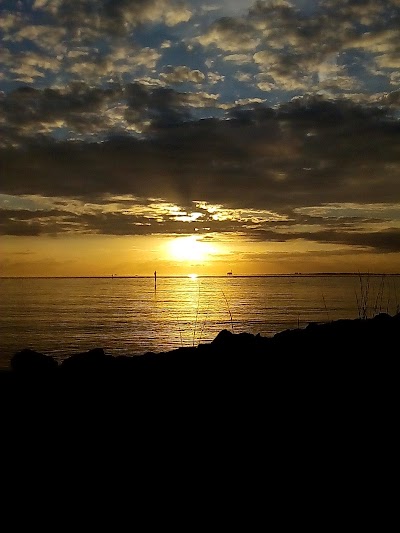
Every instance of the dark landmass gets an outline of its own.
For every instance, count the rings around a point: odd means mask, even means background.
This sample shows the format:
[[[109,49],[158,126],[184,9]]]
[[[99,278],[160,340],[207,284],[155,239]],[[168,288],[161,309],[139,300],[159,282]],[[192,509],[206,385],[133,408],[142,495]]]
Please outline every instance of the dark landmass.
[[[382,473],[392,473],[397,450],[400,315],[380,314],[370,319],[340,320],[324,324],[310,324],[304,329],[287,330],[270,337],[222,330],[211,343],[166,352],[114,357],[99,348],[71,356],[59,364],[47,355],[27,350],[16,353],[11,361],[11,369],[0,374],[0,401],[2,416],[3,441],[19,451],[16,463],[46,465],[57,472],[60,465],[69,465],[72,456],[82,472],[90,462],[99,477],[105,468],[124,476],[129,468],[129,482],[138,485],[138,478],[152,483],[167,471],[164,481],[172,489],[177,470],[184,473],[183,487],[193,487],[203,480],[208,491],[214,487],[237,490],[242,496],[252,485],[260,497],[266,487],[278,496],[293,489],[297,501],[304,497],[308,506],[312,487],[311,514],[330,503],[333,507],[354,506],[354,497],[371,498],[378,488],[391,485]],[[333,513],[331,508],[324,520]],[[3,464],[8,457],[3,453]]]
[[[383,313],[369,319],[341,320],[323,324],[311,323],[304,329],[286,330],[270,337],[245,333],[234,334],[227,330],[222,330],[212,342],[194,347],[185,347],[167,352],[154,353],[150,352],[137,356],[113,356],[104,352],[103,348],[96,348],[86,352],[72,355],[59,363],[50,356],[27,349],[17,353],[12,357],[10,370],[3,372],[2,379],[13,383],[34,381],[68,383],[83,383],[88,386],[92,385],[113,386],[136,389],[147,387],[158,390],[185,388],[190,391],[208,388],[223,390],[255,387],[267,390],[278,387],[278,383],[284,384],[291,383],[292,388],[316,386],[318,381],[323,386],[335,383],[342,384],[350,379],[355,387],[362,380],[381,379],[390,371],[398,355],[400,336],[400,314],[392,316]]]

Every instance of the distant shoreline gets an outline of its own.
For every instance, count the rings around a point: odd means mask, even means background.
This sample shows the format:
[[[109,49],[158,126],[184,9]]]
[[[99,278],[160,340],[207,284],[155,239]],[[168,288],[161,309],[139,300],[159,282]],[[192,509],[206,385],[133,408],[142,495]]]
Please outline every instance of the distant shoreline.
[[[236,274],[228,275],[224,274],[218,275],[197,275],[195,279],[202,278],[250,278],[291,277],[340,277],[349,276],[358,277],[362,276],[375,277],[396,276],[400,276],[400,273],[393,273],[347,272],[336,272],[332,273],[319,272],[315,273],[297,273],[275,274]],[[154,275],[104,275],[102,276],[0,276],[0,279],[154,279]],[[185,279],[190,277],[189,273],[180,275],[157,275],[157,279]]]

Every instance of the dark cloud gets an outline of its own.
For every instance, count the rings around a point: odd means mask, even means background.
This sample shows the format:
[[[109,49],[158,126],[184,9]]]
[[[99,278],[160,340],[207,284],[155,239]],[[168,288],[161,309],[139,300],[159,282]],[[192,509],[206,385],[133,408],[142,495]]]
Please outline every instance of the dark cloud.
[[[121,236],[156,235],[171,234],[180,235],[197,233],[206,240],[216,234],[241,234],[247,241],[270,242],[285,242],[303,240],[326,244],[333,244],[369,249],[378,253],[400,253],[400,227],[378,231],[361,232],[354,229],[360,222],[358,218],[340,219],[340,225],[338,219],[325,219],[321,217],[296,217],[290,221],[274,221],[257,224],[257,228],[243,220],[214,220],[207,214],[201,219],[189,223],[177,220],[175,216],[165,214],[161,216],[138,216],[128,212],[99,212],[95,214],[79,213],[57,210],[40,210],[36,211],[0,209],[0,233],[4,235],[23,236],[56,235],[63,233],[117,235]],[[296,231],[296,224],[309,227],[310,231]],[[323,230],[314,229],[324,225],[328,228]],[[329,225],[336,226],[336,229],[329,229]],[[380,220],[374,220],[378,224]]]
[[[122,85],[115,83],[106,88],[92,87],[83,83],[74,83],[62,89],[38,89],[30,87],[21,87],[7,94],[0,95],[0,130],[3,134],[0,145],[14,145],[17,141],[24,142],[37,141],[38,135],[44,134],[60,136],[59,130],[64,127],[61,136],[72,138],[84,138],[90,140],[109,137],[113,135],[131,131],[144,132],[177,124],[192,119],[194,109],[218,107],[217,98],[207,93],[191,93],[179,92],[166,87],[153,86],[137,83]]]
[[[25,236],[50,235],[70,233],[79,234],[126,235],[134,236],[141,235],[160,235],[171,234],[182,235],[195,232],[199,235],[204,235],[212,232],[235,233],[243,230],[243,223],[239,221],[216,221],[206,214],[200,221],[184,222],[176,215],[156,213],[145,215],[136,215],[125,211],[103,212],[99,209],[94,213],[77,212],[54,210],[40,210],[34,211],[22,210],[0,209],[0,234]]]
[[[184,3],[171,0],[98,0],[94,2],[90,0],[52,0],[52,2],[39,1],[35,5],[40,9],[47,11],[49,16],[53,17],[53,22],[58,23],[84,40],[90,41],[100,35],[109,34],[115,36],[125,35],[131,29],[141,24],[163,21],[168,25],[172,26],[180,22],[190,20],[191,12],[186,8]]]
[[[129,137],[116,137],[102,143],[60,142],[49,141],[38,144],[33,141],[22,149],[3,149],[1,155],[4,177],[0,185],[2,192],[9,194],[36,194],[90,198],[105,194],[130,194],[142,197],[158,197],[184,205],[198,199],[233,207],[266,207],[276,209],[284,205],[296,206],[317,205],[323,202],[383,202],[399,200],[399,144],[400,126],[381,108],[356,106],[348,102],[326,102],[320,99],[298,99],[276,110],[258,106],[252,110],[234,110],[230,120],[213,119],[180,123],[186,116],[180,106],[176,93],[163,89],[147,92],[133,85],[127,92],[128,113],[141,113],[144,107],[159,128],[152,136],[140,140]]]
[[[196,233],[206,236],[209,232],[240,234],[249,240],[283,242],[297,239],[368,249],[383,253],[399,251],[399,222],[391,206],[400,203],[400,126],[388,110],[381,106],[360,106],[347,101],[329,101],[307,95],[274,109],[259,105],[232,109],[224,120],[213,119],[181,122],[182,116],[169,117],[167,128],[160,123],[146,138],[114,137],[104,142],[54,142],[48,138],[39,143],[31,142],[20,148],[5,148],[0,152],[1,172],[0,192],[11,195],[37,195],[67,199],[64,207],[46,212],[2,211],[1,231],[5,234],[31,235],[76,232],[121,235],[179,234]],[[143,91],[140,86],[131,86],[127,92],[127,108],[140,113],[142,107],[160,110],[160,116],[168,116],[164,111],[175,106],[175,93],[163,89],[153,92]],[[151,212],[151,198],[174,203],[184,212],[200,212],[199,219],[188,222],[167,211]],[[70,211],[67,198],[98,206],[90,212]],[[196,201],[218,206],[227,211],[223,217],[213,217],[208,208],[195,207]],[[118,207],[109,208],[112,198],[125,195],[138,200],[115,201]],[[347,205],[357,205],[357,215],[343,215]],[[148,214],[129,212],[135,205],[149,208]],[[339,215],[333,216],[328,207],[333,204],[343,206]],[[309,209],[317,214],[306,214]]]
[[[150,89],[137,83],[131,84],[126,88],[126,99],[128,108],[125,115],[128,122],[141,123],[147,121],[155,128],[176,124],[189,119],[191,115],[189,111],[185,106],[185,95],[168,88],[158,88]]]
[[[0,209],[0,234],[5,235],[24,236],[55,235],[68,231],[72,231],[74,227],[67,218],[67,213],[59,210],[45,210],[31,211],[24,209]]]
[[[355,247],[362,251],[366,251],[378,253],[400,253],[400,229],[395,228],[381,231],[360,232],[340,230],[332,231],[328,231],[298,232],[294,233],[284,232],[276,232],[272,230],[266,230],[260,229],[252,233],[246,233],[246,239],[261,242],[284,242],[296,240],[303,240],[316,243],[341,245],[344,247]]]
[[[253,26],[244,20],[231,17],[224,17],[214,21],[205,34],[197,37],[197,41],[204,46],[212,45],[218,47],[227,52],[234,51],[245,51],[254,50],[260,42],[257,34],[254,30]]]
[[[394,108],[400,108],[400,88],[399,90],[393,91],[391,93],[383,95],[381,99],[381,101],[384,105],[388,106],[392,106]]]
[[[32,126],[35,130],[38,124],[58,125],[60,120],[69,127],[77,131],[87,131],[91,126],[95,128],[105,121],[100,115],[108,101],[115,100],[120,96],[120,90],[93,88],[81,83],[71,84],[67,90],[49,89],[51,88],[41,90],[30,87],[20,87],[0,99],[0,112],[4,122],[10,126],[19,127],[23,130]]]

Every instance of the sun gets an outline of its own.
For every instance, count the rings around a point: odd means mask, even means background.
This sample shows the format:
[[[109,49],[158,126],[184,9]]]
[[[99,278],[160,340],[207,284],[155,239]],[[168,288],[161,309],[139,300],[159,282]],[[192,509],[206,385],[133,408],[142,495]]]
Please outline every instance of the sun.
[[[175,260],[182,262],[204,262],[210,259],[210,255],[213,251],[213,247],[208,243],[199,240],[197,236],[189,236],[187,237],[178,237],[171,241],[169,245],[169,255]]]

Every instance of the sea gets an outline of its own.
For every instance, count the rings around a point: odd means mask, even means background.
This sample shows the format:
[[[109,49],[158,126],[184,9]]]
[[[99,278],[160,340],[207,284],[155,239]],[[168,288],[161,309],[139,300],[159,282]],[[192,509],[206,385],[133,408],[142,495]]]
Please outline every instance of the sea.
[[[137,355],[149,352],[157,353],[211,342],[223,328],[236,333],[246,332],[270,337],[286,329],[304,328],[311,322],[323,323],[339,319],[369,318],[381,312],[396,314],[400,309],[400,275],[342,274],[292,275],[188,277],[135,277],[29,278],[0,278],[0,369],[9,368],[11,357],[20,350],[29,348],[51,356],[60,362],[71,355],[95,348],[102,348],[111,355]]]

